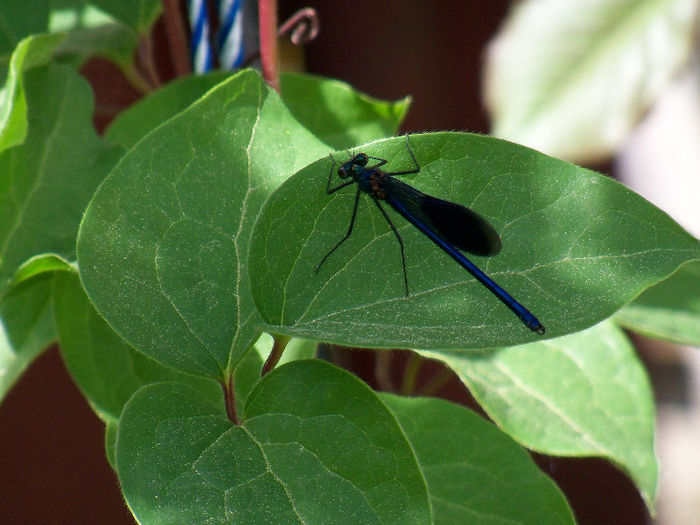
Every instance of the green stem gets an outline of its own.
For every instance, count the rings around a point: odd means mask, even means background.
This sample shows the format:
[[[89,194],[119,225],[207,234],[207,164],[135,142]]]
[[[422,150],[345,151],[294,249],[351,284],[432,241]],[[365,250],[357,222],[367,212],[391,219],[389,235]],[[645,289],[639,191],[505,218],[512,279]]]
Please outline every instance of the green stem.
[[[401,387],[400,394],[407,396],[413,394],[418,374],[423,360],[418,354],[412,353],[411,354],[405,366],[404,374]]]

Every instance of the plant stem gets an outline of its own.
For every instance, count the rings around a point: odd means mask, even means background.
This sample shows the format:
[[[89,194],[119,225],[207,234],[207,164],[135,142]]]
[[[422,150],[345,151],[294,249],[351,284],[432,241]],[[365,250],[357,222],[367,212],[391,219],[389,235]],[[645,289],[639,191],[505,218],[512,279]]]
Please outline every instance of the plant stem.
[[[287,344],[291,338],[287,336],[277,335],[273,335],[274,343],[271,351],[261,370],[261,377],[262,377],[271,371],[279,361]]]
[[[222,381],[221,384],[223,390],[227,417],[238,427],[239,423],[235,399],[234,376],[234,372],[232,371],[227,381]]]
[[[380,390],[388,392],[394,392],[394,387],[391,375],[391,368],[393,352],[392,350],[374,350],[375,358],[375,366],[374,370],[375,380]]]
[[[156,70],[153,58],[153,43],[150,33],[139,36],[137,51],[140,65],[152,89],[154,89],[161,85],[160,79]]]
[[[438,392],[453,376],[453,372],[447,368],[443,368],[427,381],[416,393],[417,396],[436,396]]]
[[[279,58],[277,42],[277,4],[276,0],[259,0],[258,6],[259,14],[260,52],[262,74],[265,81],[269,86],[279,93]]]
[[[170,48],[170,56],[175,72],[176,77],[187,75],[191,72],[191,65],[189,57],[189,50],[187,40],[187,36],[182,18],[178,0],[162,0],[164,13],[164,17],[166,28],[166,32]]]
[[[415,388],[417,377],[423,360],[417,353],[411,353],[405,365],[403,378],[400,391],[401,394],[407,396],[413,394]]]

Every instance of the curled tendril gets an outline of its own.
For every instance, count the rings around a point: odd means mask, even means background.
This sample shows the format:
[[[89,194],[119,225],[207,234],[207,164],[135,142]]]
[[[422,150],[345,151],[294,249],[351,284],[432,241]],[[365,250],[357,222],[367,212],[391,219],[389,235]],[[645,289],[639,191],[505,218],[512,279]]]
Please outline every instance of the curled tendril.
[[[282,24],[277,32],[279,37],[289,34],[292,42],[296,45],[302,45],[310,42],[314,40],[318,34],[319,30],[319,18],[315,9],[308,7],[299,10]]]
[[[314,40],[318,34],[320,25],[318,14],[315,9],[308,7],[299,10],[280,26],[277,33],[278,38],[290,33],[290,40],[296,45],[302,45]],[[247,67],[255,60],[261,56],[259,50],[244,59],[242,67]]]

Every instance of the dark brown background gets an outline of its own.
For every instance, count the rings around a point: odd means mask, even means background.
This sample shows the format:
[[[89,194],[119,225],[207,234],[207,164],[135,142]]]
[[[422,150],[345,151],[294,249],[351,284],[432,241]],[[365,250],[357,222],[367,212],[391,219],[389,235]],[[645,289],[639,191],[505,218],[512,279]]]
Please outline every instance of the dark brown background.
[[[402,131],[451,129],[488,132],[488,122],[480,100],[480,77],[486,43],[496,32],[511,2],[501,1],[434,0],[368,1],[346,0],[321,0],[314,2],[321,19],[321,34],[306,50],[307,69],[311,72],[345,80],[360,90],[378,98],[395,99],[411,94],[414,103]],[[39,357],[0,406],[0,522],[10,524],[54,524],[71,523],[130,524],[133,520],[121,497],[118,483],[105,458],[103,447],[103,427],[69,378],[55,347]],[[604,461],[537,458],[542,468],[555,478],[567,495],[581,524],[644,524],[649,518],[636,490],[626,478]],[[95,60],[83,69],[95,84],[102,125],[112,110],[132,101],[135,96],[111,65]],[[158,24],[156,45],[162,46],[161,61],[167,79],[167,52],[162,23]],[[294,1],[281,2],[280,21],[304,4]]]

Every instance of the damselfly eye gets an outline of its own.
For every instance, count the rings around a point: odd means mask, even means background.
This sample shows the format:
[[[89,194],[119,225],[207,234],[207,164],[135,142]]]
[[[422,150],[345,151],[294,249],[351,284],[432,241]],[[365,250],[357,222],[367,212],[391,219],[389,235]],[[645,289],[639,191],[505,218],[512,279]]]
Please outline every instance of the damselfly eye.
[[[349,174],[347,164],[342,164],[338,169],[338,176],[342,179],[348,178]]]
[[[368,161],[368,157],[367,155],[363,153],[359,153],[353,157],[352,161],[356,164],[363,167],[367,165]]]

